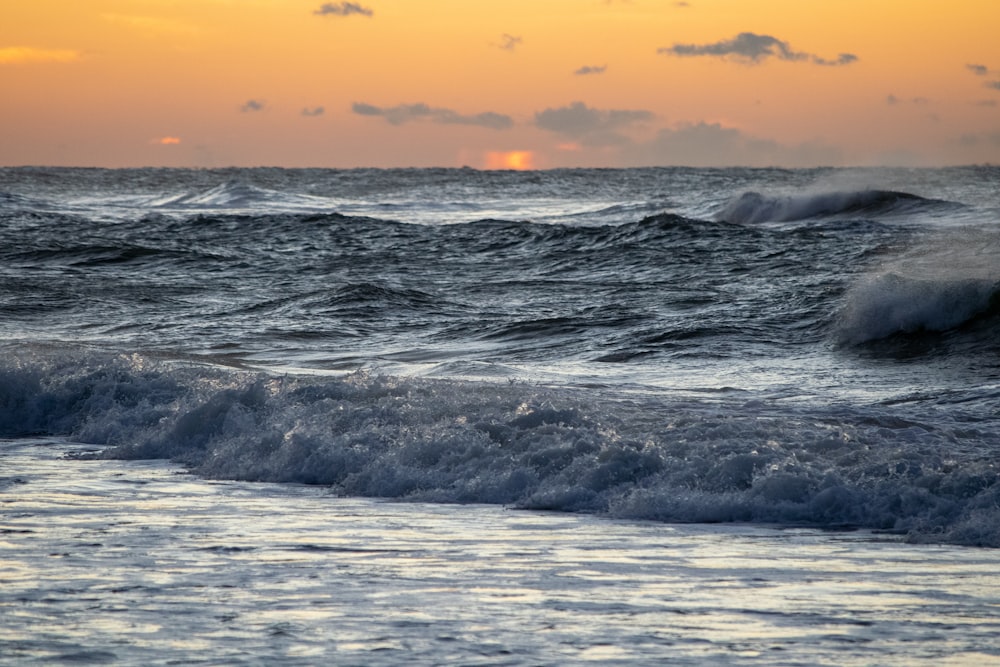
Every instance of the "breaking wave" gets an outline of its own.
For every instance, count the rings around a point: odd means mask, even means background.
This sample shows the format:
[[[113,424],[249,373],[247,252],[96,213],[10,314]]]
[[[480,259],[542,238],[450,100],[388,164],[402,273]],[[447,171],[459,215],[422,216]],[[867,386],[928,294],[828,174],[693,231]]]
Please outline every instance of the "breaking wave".
[[[717,216],[718,220],[739,224],[752,224],[768,222],[788,222],[820,217],[850,214],[854,215],[865,214],[869,215],[900,211],[927,204],[933,201],[910,193],[882,190],[852,190],[785,196],[769,196],[756,192],[745,192],[728,202]]]
[[[1000,233],[986,229],[966,229],[928,239],[895,258],[887,260],[877,270],[858,281],[848,290],[839,320],[838,337],[842,343],[854,344],[886,338],[898,334],[948,331],[995,310],[1000,300]]]
[[[911,540],[1000,546],[1000,481],[988,443],[1000,437],[990,423],[969,423],[935,414],[924,420],[882,407],[778,407],[736,391],[703,399],[552,388],[515,382],[499,383],[396,378],[358,373],[342,377],[278,376],[213,367],[159,362],[138,356],[44,354],[37,352],[0,368],[0,436],[57,435],[105,446],[103,457],[129,459],[170,458],[207,477],[326,485],[336,494],[451,503],[500,503],[520,508],[599,513],[617,517],[675,522],[756,522],[827,527],[862,527],[906,533]]]

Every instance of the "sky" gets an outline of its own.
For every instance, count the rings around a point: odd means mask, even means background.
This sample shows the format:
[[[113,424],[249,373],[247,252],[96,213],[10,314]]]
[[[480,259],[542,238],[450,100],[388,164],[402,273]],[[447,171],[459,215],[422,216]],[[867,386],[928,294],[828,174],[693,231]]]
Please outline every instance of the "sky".
[[[565,167],[938,165],[1000,163],[1000,3],[996,0],[469,0],[84,0],[1,0],[0,23],[0,165],[221,167],[232,166],[333,167],[471,167],[481,169],[540,169]]]

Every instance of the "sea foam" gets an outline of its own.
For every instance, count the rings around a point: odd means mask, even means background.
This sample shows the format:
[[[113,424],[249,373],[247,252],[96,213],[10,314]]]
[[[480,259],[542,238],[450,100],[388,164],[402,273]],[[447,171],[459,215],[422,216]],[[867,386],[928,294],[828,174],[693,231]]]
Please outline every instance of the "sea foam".
[[[855,344],[885,338],[892,335],[944,331],[956,328],[995,308],[1000,292],[1000,236],[995,231],[983,229],[962,229],[927,238],[895,257],[886,259],[876,270],[860,279],[848,290],[839,320],[837,335],[842,343]]]
[[[916,419],[887,408],[843,408],[773,405],[744,397],[702,399],[539,386],[520,382],[495,383],[389,377],[357,373],[343,377],[281,376],[195,365],[165,364],[137,356],[36,354],[31,361],[6,365],[0,373],[0,437],[53,434],[104,446],[103,457],[131,459],[170,458],[207,477],[327,485],[335,494],[453,503],[499,503],[514,507],[601,513],[626,518],[679,522],[745,521],[830,527],[858,526],[907,533],[912,540],[1000,546],[1000,481],[989,445],[1000,437],[989,424],[972,425],[955,419]]]

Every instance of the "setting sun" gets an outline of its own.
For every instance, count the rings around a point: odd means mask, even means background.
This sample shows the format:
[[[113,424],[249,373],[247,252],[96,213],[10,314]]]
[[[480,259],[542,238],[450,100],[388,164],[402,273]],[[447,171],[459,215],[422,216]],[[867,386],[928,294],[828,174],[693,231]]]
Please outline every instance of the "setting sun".
[[[500,152],[492,151],[487,153],[484,168],[494,170],[498,169],[517,170],[530,170],[535,168],[534,163],[534,157],[532,151],[514,151]]]

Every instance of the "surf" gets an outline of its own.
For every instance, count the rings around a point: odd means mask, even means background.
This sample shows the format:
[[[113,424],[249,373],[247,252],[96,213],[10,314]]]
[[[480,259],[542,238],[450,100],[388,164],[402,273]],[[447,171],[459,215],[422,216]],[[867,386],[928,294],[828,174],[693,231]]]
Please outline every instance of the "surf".
[[[756,224],[770,222],[791,222],[825,217],[849,215],[862,216],[876,216],[907,211],[934,204],[933,200],[905,192],[873,189],[794,194],[783,196],[766,195],[755,191],[745,192],[728,201],[717,215],[717,219],[735,224]]]

